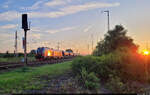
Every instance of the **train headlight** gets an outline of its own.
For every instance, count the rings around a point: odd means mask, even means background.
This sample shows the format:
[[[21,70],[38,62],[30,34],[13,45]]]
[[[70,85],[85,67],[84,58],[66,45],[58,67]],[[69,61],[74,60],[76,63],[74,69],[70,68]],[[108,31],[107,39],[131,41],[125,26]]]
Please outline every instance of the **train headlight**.
[[[52,53],[48,52],[48,56],[51,56],[51,54]]]

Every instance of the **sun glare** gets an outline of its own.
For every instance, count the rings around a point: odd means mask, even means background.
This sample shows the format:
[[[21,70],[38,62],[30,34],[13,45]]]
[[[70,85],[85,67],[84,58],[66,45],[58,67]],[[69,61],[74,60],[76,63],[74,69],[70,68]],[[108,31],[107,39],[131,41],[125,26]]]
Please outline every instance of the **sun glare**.
[[[148,50],[143,50],[143,55],[149,55],[150,53]]]

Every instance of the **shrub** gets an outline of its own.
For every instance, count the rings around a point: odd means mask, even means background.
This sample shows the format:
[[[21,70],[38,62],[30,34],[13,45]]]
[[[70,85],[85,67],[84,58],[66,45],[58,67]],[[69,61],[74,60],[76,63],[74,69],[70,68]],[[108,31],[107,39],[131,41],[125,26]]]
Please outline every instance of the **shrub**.
[[[91,73],[87,75],[87,80],[85,82],[85,86],[89,89],[98,89],[100,86],[100,82],[99,84],[100,79],[96,77],[95,73],[91,72],[93,73]]]
[[[113,67],[111,62],[113,62],[114,64],[117,59],[114,60],[114,62],[112,61],[111,61],[112,59],[111,55],[106,55],[101,57],[89,56],[79,57],[73,60],[72,69],[76,76],[77,75],[82,76],[81,73],[84,67],[86,71],[89,75],[91,72],[92,72],[96,74],[97,76],[97,77],[101,78],[101,77],[105,80],[107,80],[109,76],[107,75],[111,74],[115,74],[111,67]]]
[[[120,50],[115,50],[115,51],[108,54],[97,57],[95,56],[85,56],[79,57],[74,60],[73,59],[72,69],[75,74],[76,75],[80,76],[81,79],[81,75],[83,80],[83,81],[87,88],[91,88],[89,87],[94,85],[96,84],[92,84],[91,81],[88,81],[87,78],[89,74],[94,73],[97,78],[100,79],[101,79],[102,82],[108,82],[110,88],[117,89],[115,90],[121,91],[124,89],[124,84],[129,81],[139,81],[146,82],[145,66],[144,59],[140,54],[134,53],[123,48],[118,49]],[[147,60],[147,68],[150,67],[149,62],[150,64],[150,60]],[[150,70],[148,70],[149,75],[150,74]],[[84,77],[83,76],[86,76],[86,78]],[[111,77],[112,76],[114,77]],[[123,86],[123,89],[122,88]]]
[[[81,81],[86,88],[89,89],[98,89],[100,87],[99,82],[100,81],[96,76],[94,72],[89,73],[84,69],[86,68],[82,68],[81,75],[82,76],[78,76],[82,78],[80,78],[81,80]]]
[[[120,81],[122,80],[118,77],[116,76],[112,76],[111,74],[109,81],[109,83],[108,81],[106,85],[107,87],[107,88],[113,91],[114,92],[115,92],[119,93],[124,91],[125,90],[125,86],[123,82]]]
[[[120,51],[116,50],[113,54],[113,56],[118,56],[118,57],[120,56],[119,60],[121,61],[116,62],[118,63],[114,65],[113,63],[112,67],[113,65],[115,72],[116,70],[116,75],[121,78],[121,80],[125,81],[132,80],[144,81],[145,75],[145,71],[143,70],[145,70],[143,62],[143,60],[140,56],[139,54],[128,51],[124,52],[126,51]]]
[[[2,57],[7,58],[14,57],[16,55],[8,53],[7,55],[7,53]]]
[[[18,53],[18,57],[23,57],[25,55],[22,53]]]
[[[30,53],[26,55],[29,57],[35,57],[35,54]]]
[[[96,72],[99,60],[99,58],[97,57],[89,56],[86,56],[82,57],[77,57],[77,58],[73,60],[72,69],[73,71],[76,75],[81,74],[82,68],[86,68],[85,69],[88,73],[91,72]]]

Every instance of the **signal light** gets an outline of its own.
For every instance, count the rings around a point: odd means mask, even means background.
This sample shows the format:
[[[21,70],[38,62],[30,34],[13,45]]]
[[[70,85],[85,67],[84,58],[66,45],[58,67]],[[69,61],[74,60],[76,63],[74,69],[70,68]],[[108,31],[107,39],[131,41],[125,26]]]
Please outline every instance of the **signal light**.
[[[27,14],[22,14],[22,28],[26,30],[28,30],[28,25]]]

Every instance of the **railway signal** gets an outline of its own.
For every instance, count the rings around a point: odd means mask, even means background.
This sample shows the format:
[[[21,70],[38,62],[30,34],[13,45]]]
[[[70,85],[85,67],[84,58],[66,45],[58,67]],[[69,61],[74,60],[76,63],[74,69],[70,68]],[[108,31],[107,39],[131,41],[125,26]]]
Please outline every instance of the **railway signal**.
[[[27,21],[28,17],[27,19],[27,14],[22,14],[22,29],[24,29],[24,42],[23,40],[24,44],[23,42],[24,46],[23,45],[24,49],[24,61],[27,66],[27,42],[26,44],[27,40],[27,31],[31,29],[29,29],[31,27],[29,25],[29,28],[28,27],[28,19]],[[30,25],[30,22],[29,24]]]

